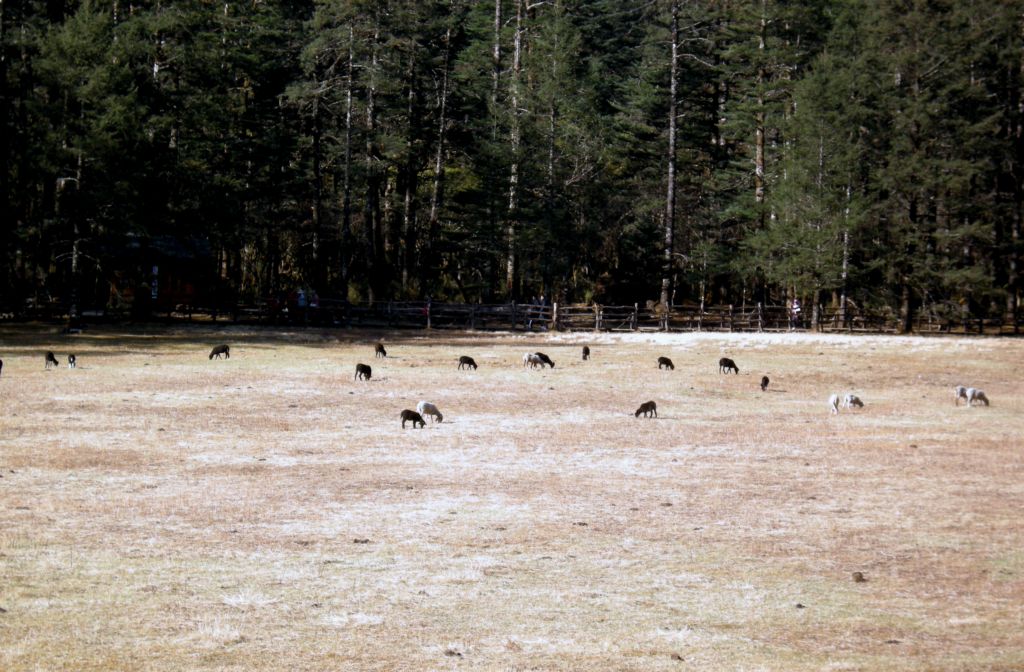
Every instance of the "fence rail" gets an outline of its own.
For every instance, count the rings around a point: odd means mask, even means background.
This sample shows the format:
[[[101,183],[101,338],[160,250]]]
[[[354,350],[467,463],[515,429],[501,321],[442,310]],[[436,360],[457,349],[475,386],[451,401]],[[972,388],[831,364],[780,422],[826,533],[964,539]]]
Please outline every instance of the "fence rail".
[[[155,314],[156,318],[171,321],[225,321],[248,324],[388,328],[529,331],[597,331],[602,332],[651,331],[767,332],[795,329],[839,333],[897,333],[899,318],[892,312],[849,311],[845,315],[837,311],[822,310],[816,324],[812,324],[810,315],[805,313],[798,324],[791,325],[786,306],[679,305],[667,310],[652,310],[638,305],[559,304],[543,305],[510,303],[498,304],[475,304],[417,301],[400,301],[361,303],[324,299],[314,306],[298,307],[266,302],[217,308],[183,305]],[[921,310],[912,324],[912,332],[920,334],[1020,334],[1024,313],[1012,318],[971,318],[951,319]],[[131,317],[125,314],[94,311],[83,315],[85,322],[115,321]],[[61,311],[52,308],[39,315],[0,314],[0,320],[29,318],[58,319]]]

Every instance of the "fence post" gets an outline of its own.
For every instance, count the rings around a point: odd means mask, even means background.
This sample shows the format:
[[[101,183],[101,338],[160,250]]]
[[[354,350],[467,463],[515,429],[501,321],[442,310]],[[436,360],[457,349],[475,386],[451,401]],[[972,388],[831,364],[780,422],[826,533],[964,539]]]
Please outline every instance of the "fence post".
[[[632,316],[631,330],[636,331],[638,328],[638,303],[634,303],[634,310]]]
[[[757,302],[757,313],[758,329],[758,333],[763,332],[763,307],[761,302]]]
[[[431,330],[432,326],[432,301],[428,300],[425,307],[426,317],[426,328]]]
[[[517,317],[517,306],[515,301],[511,301],[511,314],[512,320],[511,327],[511,331],[514,331],[516,327]]]
[[[551,330],[559,330],[559,318],[558,303],[553,301],[552,306],[552,319]]]
[[[729,327],[729,331],[732,332],[734,331],[734,308],[733,304],[729,304],[729,311],[728,315]]]
[[[600,308],[599,304],[594,303],[594,331],[596,332],[600,330]]]
[[[470,308],[470,329],[475,331],[476,327],[476,304],[472,304]]]

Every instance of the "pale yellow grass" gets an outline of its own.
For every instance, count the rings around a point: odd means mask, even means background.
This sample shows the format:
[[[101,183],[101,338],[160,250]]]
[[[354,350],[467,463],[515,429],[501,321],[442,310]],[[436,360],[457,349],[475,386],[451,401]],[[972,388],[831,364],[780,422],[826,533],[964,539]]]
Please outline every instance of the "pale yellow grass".
[[[375,361],[371,345],[380,334],[238,330],[96,331],[71,339],[33,328],[0,330],[0,609],[1,670],[1020,670],[1024,659],[1024,342],[1011,340],[673,336],[629,337],[383,333],[390,357]],[[423,398],[441,407],[445,421],[401,431],[397,414]],[[991,408],[953,408],[952,384],[978,384],[994,402]],[[847,390],[860,394],[867,408],[829,417],[826,397]],[[42,351],[78,354],[78,370],[44,371]],[[554,357],[555,370],[523,369],[521,353],[539,349]],[[648,398],[658,402],[659,419],[636,419],[631,413]],[[718,375],[717,359],[724,354],[737,360],[741,375]],[[210,345],[231,342],[229,361],[207,361]],[[351,380],[359,361],[375,367],[371,383]],[[460,354],[475,356],[479,371],[456,371]],[[672,356],[676,371],[658,371],[658,355]],[[591,344],[593,361],[580,362],[579,345]],[[765,372],[773,379],[767,394],[757,387]]]

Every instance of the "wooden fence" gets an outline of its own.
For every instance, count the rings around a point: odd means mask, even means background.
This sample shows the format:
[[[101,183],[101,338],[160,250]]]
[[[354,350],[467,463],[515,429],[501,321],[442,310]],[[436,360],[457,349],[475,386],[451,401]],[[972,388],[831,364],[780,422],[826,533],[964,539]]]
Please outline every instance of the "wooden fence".
[[[156,316],[174,320],[228,321],[272,325],[331,326],[403,329],[410,328],[522,331],[587,331],[610,332],[646,331],[770,332],[791,330],[786,306],[763,306],[759,304],[740,306],[713,306],[681,305],[666,311],[653,311],[638,305],[591,305],[569,304],[540,305],[509,303],[499,304],[474,304],[416,301],[397,301],[354,304],[335,300],[321,300],[317,306],[289,310],[264,304],[236,306],[227,311],[180,307],[174,311]],[[849,312],[844,316],[837,312],[823,310],[817,324],[812,326],[809,310],[795,329],[837,333],[897,333],[899,318],[892,312],[867,313],[863,311]],[[994,318],[959,320],[940,319],[921,310],[913,324],[913,332],[920,334],[1016,334],[1021,332],[1021,315],[1016,321]]]

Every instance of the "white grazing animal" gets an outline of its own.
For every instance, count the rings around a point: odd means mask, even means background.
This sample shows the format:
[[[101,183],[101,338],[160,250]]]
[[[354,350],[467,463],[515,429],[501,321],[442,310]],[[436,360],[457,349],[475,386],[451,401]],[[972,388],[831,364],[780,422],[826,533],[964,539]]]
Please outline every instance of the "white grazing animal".
[[[426,401],[420,401],[417,406],[417,412],[422,416],[430,415],[432,417],[432,421],[443,422],[443,417],[437,406]]]
[[[840,398],[838,394],[832,394],[829,398],[828,404],[829,404],[831,414],[839,414],[839,406]]]

